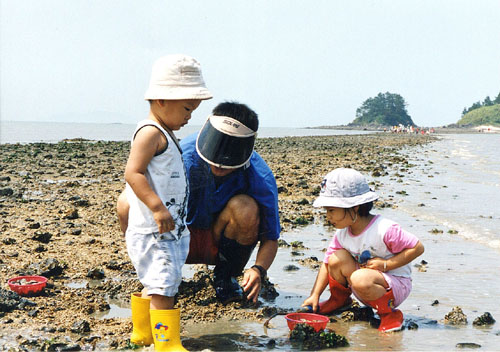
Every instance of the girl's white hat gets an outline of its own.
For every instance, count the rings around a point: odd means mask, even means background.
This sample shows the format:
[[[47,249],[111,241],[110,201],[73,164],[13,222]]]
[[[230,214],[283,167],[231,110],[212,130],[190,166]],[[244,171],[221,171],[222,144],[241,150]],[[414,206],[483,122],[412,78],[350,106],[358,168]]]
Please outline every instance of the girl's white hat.
[[[364,176],[356,170],[347,168],[339,168],[332,171],[326,175],[321,184],[320,196],[314,201],[313,206],[316,207],[330,207],[349,208],[376,200],[379,196],[371,190]]]
[[[206,87],[203,79],[200,65],[198,61],[189,56],[181,54],[174,54],[165,56],[160,58],[153,64],[151,77],[149,86],[145,94],[145,100],[155,100],[159,99],[172,100],[197,99],[204,100],[212,98],[212,95]]]

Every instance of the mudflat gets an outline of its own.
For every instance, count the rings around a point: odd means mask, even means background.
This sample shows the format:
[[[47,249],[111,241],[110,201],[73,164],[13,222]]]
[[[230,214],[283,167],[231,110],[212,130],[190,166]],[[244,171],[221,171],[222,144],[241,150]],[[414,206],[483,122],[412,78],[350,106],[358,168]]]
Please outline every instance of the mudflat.
[[[119,228],[115,210],[117,197],[124,188],[124,170],[129,150],[129,142],[109,142],[73,140],[58,143],[0,144],[0,279],[2,283],[0,290],[0,344],[7,348],[21,349],[48,350],[50,345],[63,348],[104,350],[130,348],[129,339],[132,328],[130,316],[103,317],[113,306],[128,307],[131,293],[142,289],[127,254],[124,237]],[[257,140],[256,149],[272,169],[278,185],[281,222],[284,232],[310,224],[325,222],[320,211],[310,205],[319,193],[319,185],[325,173],[337,167],[352,167],[363,173],[376,177],[385,173],[387,165],[402,165],[401,170],[411,167],[399,150],[431,142],[436,137],[430,136],[377,133],[378,134],[306,137],[266,138]],[[194,276],[182,282],[176,303],[181,309],[181,324],[238,320],[263,323],[270,315],[267,299],[280,292],[279,282],[267,282],[257,305],[235,303],[224,306],[216,302],[213,288],[210,284],[211,274],[205,266],[199,266]],[[49,279],[46,288],[34,297],[21,297],[13,293],[6,284],[8,279],[20,275],[43,275]],[[195,339],[190,339],[185,329],[181,334],[187,348],[198,349]],[[378,201],[375,207],[382,208],[392,207],[388,202]]]

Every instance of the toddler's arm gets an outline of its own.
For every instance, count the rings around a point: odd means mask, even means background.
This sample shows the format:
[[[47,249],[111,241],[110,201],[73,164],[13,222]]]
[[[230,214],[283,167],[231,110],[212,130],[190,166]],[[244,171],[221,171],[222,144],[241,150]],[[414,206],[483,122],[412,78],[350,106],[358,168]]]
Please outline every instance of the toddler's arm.
[[[175,228],[175,223],[170,213],[159,197],[152,189],[145,176],[146,169],[149,163],[157,151],[163,149],[160,147],[166,143],[163,134],[156,128],[152,126],[145,126],[138,131],[133,142],[125,171],[125,180],[131,187],[137,196],[152,212],[159,229],[159,233],[163,233],[171,231]]]

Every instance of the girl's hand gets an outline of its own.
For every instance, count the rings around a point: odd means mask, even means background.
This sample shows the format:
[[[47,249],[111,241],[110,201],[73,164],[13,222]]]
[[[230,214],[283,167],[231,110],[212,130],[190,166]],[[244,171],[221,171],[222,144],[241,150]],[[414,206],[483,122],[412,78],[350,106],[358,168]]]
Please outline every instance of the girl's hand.
[[[312,295],[306,299],[302,304],[301,307],[305,307],[310,306],[312,307],[312,310],[315,314],[319,309],[319,297],[315,296],[316,295]]]
[[[377,257],[376,257],[368,260],[367,261],[365,267],[364,265],[365,268],[377,270],[382,272],[386,272],[387,270],[387,260]]]
[[[175,223],[170,213],[167,208],[164,206],[158,210],[154,211],[153,214],[154,219],[158,226],[160,235],[162,233],[173,231],[175,228]]]

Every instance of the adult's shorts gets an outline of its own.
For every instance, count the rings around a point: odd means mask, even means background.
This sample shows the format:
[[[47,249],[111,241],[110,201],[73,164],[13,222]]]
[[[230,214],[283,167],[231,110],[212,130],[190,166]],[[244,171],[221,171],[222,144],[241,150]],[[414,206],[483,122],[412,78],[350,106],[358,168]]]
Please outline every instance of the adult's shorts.
[[[188,226],[191,236],[189,248],[189,253],[185,264],[201,264],[216,265],[216,258],[218,251],[218,247],[216,243],[211,229],[198,229]]]

